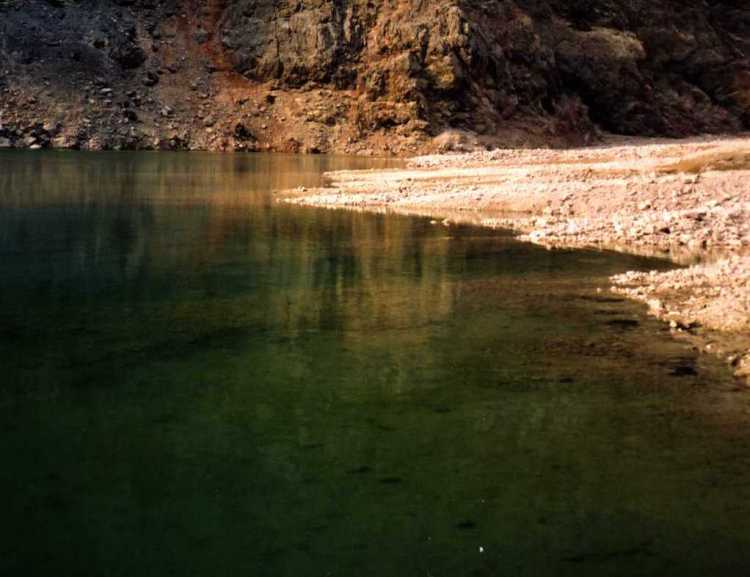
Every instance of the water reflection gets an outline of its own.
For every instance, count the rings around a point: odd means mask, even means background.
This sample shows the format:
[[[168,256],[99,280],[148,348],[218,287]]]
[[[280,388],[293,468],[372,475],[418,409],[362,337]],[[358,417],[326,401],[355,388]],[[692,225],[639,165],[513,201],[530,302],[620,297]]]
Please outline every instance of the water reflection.
[[[0,390],[0,492],[12,496],[0,526],[0,574],[65,574],[440,575],[707,575],[747,566],[750,501],[747,392],[737,390],[720,366],[674,341],[636,306],[599,292],[608,274],[661,263],[612,254],[540,250],[493,231],[431,226],[427,220],[280,206],[272,203],[272,189],[317,184],[322,168],[346,168],[351,159],[185,154],[10,154],[0,154],[0,350],[4,377]]]

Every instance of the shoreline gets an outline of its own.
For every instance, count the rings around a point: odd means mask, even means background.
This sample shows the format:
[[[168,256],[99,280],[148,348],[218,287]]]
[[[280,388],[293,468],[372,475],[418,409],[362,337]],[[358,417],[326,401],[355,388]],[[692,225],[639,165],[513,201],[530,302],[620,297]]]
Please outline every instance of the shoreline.
[[[326,188],[293,190],[282,193],[281,201],[311,206],[409,214],[433,218],[435,224],[463,223],[514,230],[524,240],[548,247],[603,249],[666,258],[686,267],[666,272],[630,272],[612,277],[612,291],[644,303],[651,314],[670,324],[674,333],[688,338],[704,351],[724,358],[738,376],[750,382],[750,135],[726,137],[704,137],[681,141],[615,138],[600,146],[576,149],[520,149],[415,157],[402,169],[333,172],[326,175],[330,182]]]

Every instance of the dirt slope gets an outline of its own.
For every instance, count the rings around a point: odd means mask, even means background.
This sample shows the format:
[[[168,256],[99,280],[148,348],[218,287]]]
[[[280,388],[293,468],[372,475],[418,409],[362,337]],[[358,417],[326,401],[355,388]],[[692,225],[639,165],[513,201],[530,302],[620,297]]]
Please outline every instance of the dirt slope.
[[[591,142],[600,130],[622,134],[679,136],[709,132],[734,132],[750,127],[750,4],[735,0],[403,0],[0,0],[0,146],[107,148],[198,148],[406,154],[480,146],[557,145]]]

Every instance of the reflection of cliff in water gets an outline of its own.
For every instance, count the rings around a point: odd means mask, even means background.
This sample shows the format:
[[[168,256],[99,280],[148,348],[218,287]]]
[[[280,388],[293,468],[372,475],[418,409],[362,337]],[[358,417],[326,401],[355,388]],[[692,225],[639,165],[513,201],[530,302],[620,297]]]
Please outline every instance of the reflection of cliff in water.
[[[11,257],[26,250],[45,250],[64,245],[70,276],[84,275],[94,282],[136,276],[144,260],[156,257],[164,266],[189,267],[189,261],[200,261],[200,254],[195,254],[192,239],[205,236],[201,251],[222,250],[222,236],[232,235],[243,227],[246,234],[264,235],[284,228],[273,220],[279,217],[268,210],[251,210],[250,205],[268,205],[271,201],[267,192],[304,184],[319,184],[321,167],[349,166],[350,160],[322,157],[295,157],[248,155],[219,156],[192,154],[189,160],[178,154],[146,154],[105,156],[65,155],[6,155],[0,158],[0,214],[2,250]],[[28,263],[30,274],[37,267],[51,266],[51,258]],[[290,234],[302,233],[292,223]],[[355,161],[364,166],[366,161]]]

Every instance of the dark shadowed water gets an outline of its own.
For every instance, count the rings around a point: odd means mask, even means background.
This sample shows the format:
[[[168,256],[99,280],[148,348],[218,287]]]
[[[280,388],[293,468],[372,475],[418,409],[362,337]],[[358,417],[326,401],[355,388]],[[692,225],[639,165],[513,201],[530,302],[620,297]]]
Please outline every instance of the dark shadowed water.
[[[543,250],[496,231],[435,226],[423,219],[288,207],[272,203],[271,189],[317,184],[322,169],[377,166],[379,162],[348,159],[165,153],[100,154],[2,153],[0,165],[0,574],[4,576],[533,576],[720,576],[750,572],[750,394],[733,382],[718,361],[698,356],[643,313],[642,308],[606,293],[607,276],[633,268],[665,268],[667,264],[609,253]]]

